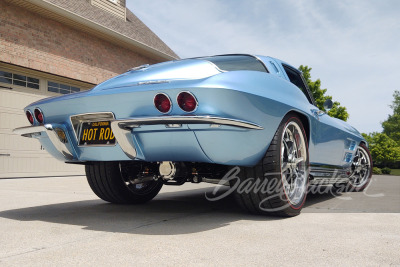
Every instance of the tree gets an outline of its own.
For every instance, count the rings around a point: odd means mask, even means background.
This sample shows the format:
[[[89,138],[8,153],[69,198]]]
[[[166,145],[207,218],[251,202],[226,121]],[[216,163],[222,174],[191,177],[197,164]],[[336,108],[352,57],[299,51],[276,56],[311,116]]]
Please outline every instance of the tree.
[[[399,91],[395,91],[393,95],[394,99],[392,105],[389,106],[393,109],[393,114],[388,116],[388,119],[382,123],[383,130],[383,134],[384,133],[395,141],[396,141],[398,146],[400,146],[400,93]]]
[[[328,89],[321,89],[321,83],[320,78],[313,82],[311,79],[311,72],[312,68],[306,66],[300,65],[299,69],[302,73],[314,98],[319,109],[326,112],[323,106],[324,102],[328,99],[332,100],[332,96],[325,95]],[[334,117],[346,121],[349,117],[346,107],[340,105],[340,102],[334,101],[332,109],[327,112],[328,116]]]
[[[363,133],[363,136],[369,144],[369,148],[370,152],[375,164],[383,166],[389,166],[395,163],[400,160],[400,148],[395,141],[388,136],[384,133],[379,133],[375,132],[367,135]]]

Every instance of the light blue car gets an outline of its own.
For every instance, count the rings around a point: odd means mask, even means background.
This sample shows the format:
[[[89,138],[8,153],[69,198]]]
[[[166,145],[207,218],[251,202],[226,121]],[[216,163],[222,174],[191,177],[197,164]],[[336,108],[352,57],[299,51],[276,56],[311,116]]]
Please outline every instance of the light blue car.
[[[231,185],[233,193],[241,206],[253,213],[293,216],[300,213],[310,184],[332,185],[354,191],[364,190],[371,178],[372,161],[365,141],[357,130],[345,122],[331,117],[319,110],[300,72],[288,64],[271,57],[240,54],[185,59],[138,67],[102,83],[87,91],[41,100],[26,107],[25,112],[31,126],[14,129],[15,133],[38,139],[46,150],[56,158],[65,162],[85,165],[88,182],[94,192],[103,200],[114,203],[144,203],[155,197],[164,184],[180,185],[186,182],[207,182]],[[328,110],[333,104],[330,100],[325,103]]]

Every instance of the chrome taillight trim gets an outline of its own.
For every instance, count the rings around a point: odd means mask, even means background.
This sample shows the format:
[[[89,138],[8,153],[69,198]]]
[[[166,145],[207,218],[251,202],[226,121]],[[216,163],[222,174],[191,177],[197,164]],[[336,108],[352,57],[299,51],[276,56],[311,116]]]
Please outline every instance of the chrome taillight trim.
[[[156,109],[157,110],[162,114],[166,114],[170,113],[173,107],[173,104],[170,97],[166,94],[161,92],[159,93],[157,93],[153,98],[153,104]],[[170,103],[170,108],[167,112],[163,112],[158,109],[155,103],[155,97],[156,99],[157,95],[161,95],[159,94],[166,96]]]
[[[32,116],[33,119],[32,124],[29,120],[28,118],[29,123],[31,123],[31,125],[34,125],[35,121],[35,117],[31,110],[26,110],[25,115],[28,113]]]
[[[199,104],[197,99],[195,95],[189,91],[182,91],[180,92],[179,92],[176,98],[176,101],[178,105],[181,110],[187,113],[192,113],[196,111],[197,111],[198,107]],[[195,109],[192,111],[187,111],[183,110],[181,106],[179,104],[178,98],[180,94],[182,94],[183,93],[187,93],[189,94],[195,99],[196,105]]]
[[[36,107],[34,110],[34,117],[39,124],[43,125],[45,122],[45,117],[43,112],[40,108]],[[36,110],[41,114],[42,114],[43,121],[41,123],[39,120],[36,115]]]

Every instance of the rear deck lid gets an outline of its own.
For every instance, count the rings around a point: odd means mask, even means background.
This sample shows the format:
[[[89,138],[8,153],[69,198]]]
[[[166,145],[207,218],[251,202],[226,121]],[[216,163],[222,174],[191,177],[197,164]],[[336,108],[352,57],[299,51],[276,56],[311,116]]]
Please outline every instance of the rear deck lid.
[[[190,59],[184,59],[186,60],[172,61],[151,65],[146,65],[135,68],[125,73],[108,80],[100,84],[93,89],[93,91],[98,91],[129,86],[133,86],[145,84],[159,83],[168,82],[174,80],[189,80],[206,78],[221,73],[215,65],[210,62],[204,60]]]

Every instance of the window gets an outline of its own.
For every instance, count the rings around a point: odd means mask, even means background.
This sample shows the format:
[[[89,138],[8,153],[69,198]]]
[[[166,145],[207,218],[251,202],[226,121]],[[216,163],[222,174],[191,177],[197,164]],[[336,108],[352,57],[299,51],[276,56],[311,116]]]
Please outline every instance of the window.
[[[5,83],[12,84],[24,87],[35,89],[39,89],[39,79],[26,76],[8,72],[2,71],[0,71],[0,82]]]
[[[308,89],[305,84],[302,77],[301,73],[297,70],[293,68],[283,64],[282,65],[286,73],[289,78],[290,82],[297,86],[303,93],[307,98],[309,101],[309,102],[313,104],[314,102],[310,94]]]
[[[73,93],[81,91],[80,90],[80,88],[67,85],[48,81],[48,91],[51,92],[65,94]]]
[[[108,0],[113,3],[118,4],[118,0]]]
[[[245,55],[227,55],[225,56],[220,56],[208,57],[198,58],[200,59],[209,61],[216,65],[220,69],[224,71],[230,71],[247,70],[264,72],[268,72],[265,66],[256,58],[251,56]]]

